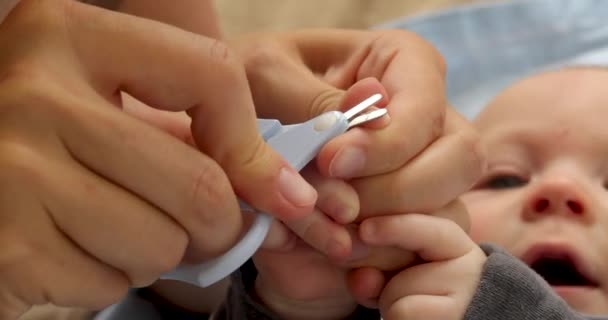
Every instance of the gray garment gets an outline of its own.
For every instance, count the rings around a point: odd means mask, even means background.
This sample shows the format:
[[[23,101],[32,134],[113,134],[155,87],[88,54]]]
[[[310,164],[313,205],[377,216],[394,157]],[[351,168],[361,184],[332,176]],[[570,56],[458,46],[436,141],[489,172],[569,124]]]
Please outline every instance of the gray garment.
[[[521,261],[495,246],[489,245],[481,245],[488,258],[485,265],[479,286],[465,315],[465,320],[482,320],[491,319],[495,320],[508,319],[528,319],[532,320],[543,319],[554,319],[573,320],[594,319],[599,320],[608,318],[604,317],[594,317],[584,316],[570,309],[567,305],[551,288],[542,278]]]
[[[562,299],[558,297],[544,280],[522,262],[495,246],[481,245],[488,257],[484,267],[479,287],[465,315],[465,320],[503,320],[521,319],[540,320],[544,319],[567,320],[608,320],[608,317],[595,317],[583,316],[570,309]],[[256,276],[256,270],[250,262],[233,275],[233,284],[224,303],[213,318],[215,320],[239,320],[246,319],[269,320],[280,320],[270,310],[258,303],[249,295]],[[161,308],[132,291],[127,299],[100,315],[97,319],[109,320],[164,319],[196,319],[196,316],[184,314],[183,310],[177,309],[173,312],[166,308]],[[377,320],[381,317],[378,311],[360,307],[347,319],[356,320]]]
[[[489,245],[481,245],[487,255],[488,259],[484,267],[479,287],[465,315],[465,320],[506,320],[521,319],[540,320],[544,319],[567,320],[594,320],[608,319],[603,317],[586,317],[570,309],[562,299],[557,296],[546,282],[525,264],[495,246]],[[221,320],[253,319],[264,320],[275,320],[279,319],[263,306],[253,300],[248,294],[255,278],[255,270],[242,270],[233,277],[233,286],[226,301],[214,319]],[[349,319],[373,320],[380,319],[379,312],[360,307]]]

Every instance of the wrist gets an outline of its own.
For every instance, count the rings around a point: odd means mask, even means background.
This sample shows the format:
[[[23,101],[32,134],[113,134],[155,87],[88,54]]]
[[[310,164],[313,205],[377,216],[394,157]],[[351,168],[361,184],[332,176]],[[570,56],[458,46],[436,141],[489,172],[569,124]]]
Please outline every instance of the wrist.
[[[353,313],[357,307],[357,303],[348,295],[337,295],[333,297],[329,296],[315,299],[295,299],[275,291],[264,285],[259,276],[255,282],[254,288],[251,288],[251,295],[257,302],[262,304],[282,319],[289,320],[306,320],[310,319],[327,320],[336,320],[345,319]]]

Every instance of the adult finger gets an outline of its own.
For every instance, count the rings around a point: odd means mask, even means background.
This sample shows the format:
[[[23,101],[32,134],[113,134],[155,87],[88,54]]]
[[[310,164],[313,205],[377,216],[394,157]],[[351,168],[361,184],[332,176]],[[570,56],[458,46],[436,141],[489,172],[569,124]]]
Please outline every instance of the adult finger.
[[[482,174],[484,165],[484,155],[479,146],[477,133],[472,130],[467,123],[450,125],[454,130],[450,131],[427,147],[424,151],[399,170],[381,175],[353,180],[352,184],[360,195],[362,216],[370,216],[395,212],[431,212],[444,206],[470,188]],[[451,122],[463,121],[456,114],[449,110],[449,116],[454,118]]]
[[[156,280],[160,274],[173,269],[182,259],[188,240],[185,230],[171,218],[154,206],[120,187],[88,170],[72,159],[69,153],[62,149],[60,139],[46,135],[47,144],[39,145],[28,139],[38,139],[22,134],[16,143],[7,139],[0,143],[1,165],[0,179],[6,187],[0,188],[0,194],[6,192],[11,193],[11,185],[19,185],[40,203],[48,217],[43,217],[44,222],[50,219],[50,224],[57,228],[77,246],[101,263],[111,266],[124,273],[132,286],[145,286]],[[33,223],[21,219],[16,225],[26,226]],[[210,242],[206,247],[212,250],[216,245]],[[44,234],[37,234],[37,239],[44,239]],[[3,214],[9,218],[12,214]],[[7,201],[8,207],[13,202]]]
[[[163,273],[173,270],[183,258],[188,242],[188,234],[177,222],[150,204],[70,161],[45,165],[52,172],[62,172],[61,175],[50,174],[38,183],[47,190],[40,193],[40,197],[57,227],[88,254],[124,273],[129,280],[132,287],[141,287],[151,284]],[[211,240],[205,248],[209,251],[216,251]],[[57,185],[62,185],[62,188],[56,188]]]
[[[121,95],[122,99],[122,110],[126,113],[155,127],[160,129],[181,141],[191,146],[196,147],[190,128],[191,120],[185,112],[174,112],[156,109],[150,107],[146,105],[127,94],[123,92]]]
[[[444,92],[445,65],[442,59],[435,49],[426,42],[412,33],[401,31],[376,31],[318,30],[314,31],[294,33],[290,39],[294,44],[293,49],[299,54],[309,69],[338,87],[347,87],[359,80],[370,77],[378,79],[390,97],[390,101],[386,107],[391,118],[391,125],[367,135],[345,134],[331,141],[319,154],[320,169],[323,174],[343,178],[361,177],[389,172],[399,168],[443,134],[446,102]]]
[[[230,44],[245,61],[245,66],[258,112],[262,117],[279,119],[286,123],[292,123],[303,122],[330,110],[343,110],[356,104],[372,94],[381,93],[386,97],[379,105],[387,104],[386,93],[378,82],[366,80],[371,83],[363,85],[366,89],[359,89],[349,95],[348,101],[344,101],[345,91],[356,82],[342,82],[339,86],[314,72],[325,72],[309,64],[309,60],[317,53],[309,52],[303,53],[299,52],[300,38],[287,35],[278,35],[255,35],[238,38]],[[284,111],[289,107],[289,112]]]
[[[32,305],[51,303],[56,305],[71,306],[77,305],[92,309],[99,309],[117,301],[127,292],[130,283],[123,273],[89,255],[80,248],[63,233],[55,227],[52,217],[47,214],[43,205],[37,201],[29,186],[21,186],[18,182],[8,185],[2,184],[0,196],[0,212],[11,212],[11,215],[0,215],[0,241],[2,248],[0,255],[0,282],[4,285],[0,286],[0,319],[15,319]],[[76,292],[87,292],[87,294],[73,294]],[[3,182],[6,176],[1,176]]]
[[[315,209],[310,215],[297,219],[286,221],[285,225],[309,245],[331,258],[338,259],[345,259],[351,252],[351,236],[344,225],[355,220],[359,211],[357,194],[351,186],[343,181],[320,176],[314,164],[306,167],[302,173],[318,192],[319,196]]]
[[[298,215],[309,211],[316,197],[315,192],[281,159],[264,144],[257,132],[254,114],[245,76],[235,59],[224,55],[223,45],[162,24],[106,11],[72,1],[26,1],[21,2],[2,26],[3,35],[11,35],[13,30],[35,29],[43,41],[27,42],[33,45],[67,40],[67,44],[55,43],[59,49],[69,50],[63,57],[78,57],[79,63],[67,59],[57,59],[57,51],[41,52],[34,63],[27,58],[7,73],[20,81],[39,81],[38,87],[47,88],[40,102],[58,108],[51,108],[60,120],[58,124],[61,138],[73,156],[91,170],[145,199],[169,214],[188,230],[194,250],[201,256],[218,254],[205,249],[209,243],[201,230],[212,221],[223,220],[226,231],[224,246],[229,246],[240,229],[240,214],[230,183],[217,163],[144,124],[136,122],[102,102],[88,86],[89,82],[108,99],[123,90],[156,107],[173,110],[192,110],[194,130],[200,137],[197,143],[219,162],[233,179],[237,192],[254,206],[282,216]],[[93,39],[114,44],[113,50],[97,50]],[[222,109],[226,104],[243,110],[234,116]],[[49,63],[48,74],[41,73],[37,67],[46,58]],[[67,95],[62,85],[71,87],[79,95]],[[54,72],[60,72],[65,82],[56,81]],[[220,90],[215,88],[233,88],[237,93]],[[228,149],[213,149],[219,142]],[[57,89],[48,96],[48,86]],[[149,36],[150,31],[157,35],[153,41]],[[180,64],[167,64],[166,61],[180,61]],[[295,205],[288,200],[303,200]],[[26,88],[37,88],[29,82]],[[37,101],[20,102],[29,105]],[[199,113],[203,110],[209,110],[208,114]],[[37,99],[40,92],[34,92]]]
[[[65,7],[64,20],[67,34],[85,68],[85,76],[92,77],[97,90],[108,96],[122,90],[151,106],[167,110],[178,111],[187,110],[192,119],[192,131],[198,147],[217,161],[226,173],[239,196],[254,207],[283,218],[300,216],[309,212],[316,199],[316,193],[288,164],[265,143],[257,131],[255,112],[243,66],[226,45],[216,40],[203,37],[163,24],[68,1]],[[98,50],[96,44],[104,39],[111,40],[112,50]],[[179,63],[167,63],[167,61],[179,61]],[[156,37],[149,37],[152,32]]]
[[[5,110],[6,121],[2,121],[3,131],[22,138],[16,140],[15,146],[26,145],[37,157],[42,152],[63,157],[62,161],[77,162],[91,172],[121,189],[142,200],[177,222],[187,231],[190,238],[190,258],[198,260],[220,254],[237,240],[242,226],[240,212],[230,184],[220,167],[213,161],[194,149],[159,130],[132,118],[107,105],[106,101],[94,95],[76,98],[68,96],[62,88],[49,81],[49,76],[27,77],[19,76],[4,82],[0,95],[3,105],[12,106]],[[20,160],[18,154],[4,153],[15,159],[15,164]],[[83,108],[87,104],[96,104],[100,108]],[[22,141],[26,137],[32,141]]]

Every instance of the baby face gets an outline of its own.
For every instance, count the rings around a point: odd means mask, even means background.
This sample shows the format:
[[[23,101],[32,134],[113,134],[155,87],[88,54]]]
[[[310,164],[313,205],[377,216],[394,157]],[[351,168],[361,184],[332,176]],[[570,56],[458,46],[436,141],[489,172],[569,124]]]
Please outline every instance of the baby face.
[[[608,212],[608,71],[597,68],[572,68],[538,75],[520,82],[500,94],[480,115],[475,122],[487,151],[488,167],[484,176],[477,185],[463,197],[471,215],[471,235],[476,242],[489,242],[498,244],[528,264],[546,279],[560,296],[578,311],[591,314],[608,314]]]

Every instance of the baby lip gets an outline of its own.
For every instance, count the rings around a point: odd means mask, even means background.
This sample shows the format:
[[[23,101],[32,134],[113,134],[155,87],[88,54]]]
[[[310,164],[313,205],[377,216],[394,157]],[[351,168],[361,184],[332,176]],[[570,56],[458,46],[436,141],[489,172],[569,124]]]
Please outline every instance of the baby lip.
[[[521,259],[546,280],[551,286],[590,287],[599,287],[598,283],[591,274],[590,269],[586,261],[574,250],[566,246],[546,245],[538,245],[531,248],[523,255]]]

